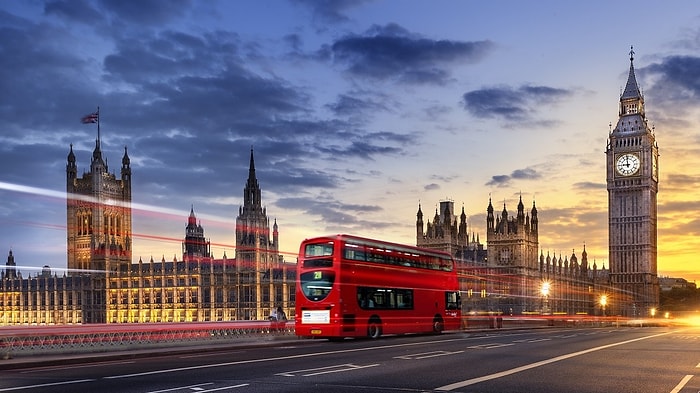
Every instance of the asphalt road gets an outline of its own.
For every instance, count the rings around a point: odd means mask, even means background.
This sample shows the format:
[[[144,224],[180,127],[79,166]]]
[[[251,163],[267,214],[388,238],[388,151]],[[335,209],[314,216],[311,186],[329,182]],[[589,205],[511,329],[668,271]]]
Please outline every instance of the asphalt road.
[[[606,392],[659,392],[698,393],[700,389],[700,328],[608,327],[604,328],[570,328],[484,333],[456,333],[437,336],[413,336],[385,337],[378,340],[347,340],[338,344],[321,340],[295,340],[272,346],[212,351],[193,351],[189,353],[65,365],[59,364],[0,371],[0,392],[293,392],[426,392],[441,391],[464,392]]]

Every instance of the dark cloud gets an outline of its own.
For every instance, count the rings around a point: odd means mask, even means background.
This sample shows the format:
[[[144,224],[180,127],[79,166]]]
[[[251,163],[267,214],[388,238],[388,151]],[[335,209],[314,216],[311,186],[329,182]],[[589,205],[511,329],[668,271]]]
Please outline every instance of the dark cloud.
[[[117,18],[134,23],[152,25],[161,25],[186,14],[192,3],[190,0],[167,0],[169,1],[152,0],[126,1],[120,0],[99,0],[101,12],[113,13]]]
[[[493,178],[484,185],[488,186],[504,187],[509,186],[509,185],[511,178],[511,177],[507,175],[496,175],[491,177]]]
[[[427,191],[436,190],[440,189],[440,187],[439,185],[435,183],[431,183],[424,186],[424,190]]]
[[[81,0],[59,0],[57,1],[49,1],[45,4],[44,9],[45,14],[50,15],[54,15],[71,21],[80,22],[88,25],[102,23],[104,22],[104,15],[97,11],[90,2]]]
[[[514,179],[521,179],[530,180],[537,179],[541,178],[541,176],[538,172],[533,169],[529,168],[524,169],[514,170],[511,176]]]
[[[389,24],[385,26],[375,26],[362,35],[349,35],[338,40],[329,47],[322,49],[319,53],[320,58],[328,56],[336,63],[345,66],[348,72],[359,77],[374,79],[381,79],[414,84],[428,83],[433,84],[443,84],[448,81],[450,73],[446,66],[453,63],[472,63],[481,60],[492,48],[492,43],[487,41],[466,42],[445,40],[434,40],[420,37],[395,24]]]
[[[486,183],[486,186],[490,186],[503,187],[510,186],[511,180],[535,180],[541,178],[541,174],[535,170],[531,168],[527,168],[523,169],[514,170],[510,175],[498,175],[492,176],[492,179]]]
[[[337,231],[354,232],[359,228],[368,227],[381,228],[391,225],[385,222],[375,221],[370,220],[364,217],[370,217],[383,210],[380,206],[372,205],[347,204],[339,201],[325,192],[320,195],[312,197],[297,197],[281,198],[276,201],[276,206],[282,209],[286,209],[299,210],[310,217],[316,217],[316,219],[326,231]]]
[[[349,19],[345,14],[345,12],[353,8],[372,1],[373,0],[292,0],[292,2],[299,5],[310,9],[312,13],[314,23],[326,25],[331,25],[348,21]]]
[[[524,85],[516,89],[506,86],[485,88],[468,92],[462,96],[463,108],[473,115],[482,118],[499,118],[511,121],[529,120],[541,109],[540,105],[554,104],[559,100],[569,96],[573,93],[568,90],[543,86]]]
[[[602,190],[606,190],[608,186],[604,183],[584,182],[573,183],[572,188],[584,191],[595,190],[593,191]]]
[[[368,98],[360,97],[355,95],[341,94],[335,102],[326,106],[331,109],[336,116],[361,117],[369,116],[377,112],[389,111],[389,108],[382,102]]]
[[[700,102],[700,57],[692,56],[669,56],[664,58],[658,63],[652,64],[646,67],[639,69],[639,73],[645,76],[655,76],[654,83],[649,90],[653,92],[655,103],[666,108],[676,108],[679,106],[683,108],[696,107]]]

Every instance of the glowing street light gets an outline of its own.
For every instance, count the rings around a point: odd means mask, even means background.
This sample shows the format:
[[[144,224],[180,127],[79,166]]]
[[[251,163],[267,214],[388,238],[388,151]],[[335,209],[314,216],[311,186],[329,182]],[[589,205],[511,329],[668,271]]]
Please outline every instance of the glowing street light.
[[[547,312],[548,301],[548,297],[550,292],[551,287],[551,283],[548,281],[543,281],[541,285],[540,292],[541,296],[543,297],[543,301],[542,312],[543,314]]]
[[[603,314],[604,317],[605,315],[605,310],[607,303],[607,295],[601,295],[600,300],[600,304],[602,308]]]

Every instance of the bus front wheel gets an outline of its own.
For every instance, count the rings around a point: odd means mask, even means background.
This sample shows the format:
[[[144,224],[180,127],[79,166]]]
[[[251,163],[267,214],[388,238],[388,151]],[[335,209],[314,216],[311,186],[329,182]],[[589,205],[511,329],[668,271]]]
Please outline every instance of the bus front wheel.
[[[382,329],[380,320],[379,320],[375,318],[370,320],[368,325],[367,332],[369,338],[375,339],[379,338],[382,334]]]

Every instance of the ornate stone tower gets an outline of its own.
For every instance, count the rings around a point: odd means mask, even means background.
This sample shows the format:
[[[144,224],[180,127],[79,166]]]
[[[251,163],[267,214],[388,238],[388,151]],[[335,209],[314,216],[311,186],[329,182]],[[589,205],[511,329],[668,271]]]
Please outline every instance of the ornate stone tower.
[[[467,232],[467,216],[463,206],[459,218],[455,213],[453,200],[444,200],[440,202],[439,212],[437,208],[432,223],[429,219],[424,225],[422,208],[419,203],[416,224],[416,246],[434,249],[450,253],[458,263],[468,261],[475,263],[483,263],[486,257],[483,245],[479,243],[478,234],[472,233],[471,241]]]
[[[210,248],[210,241],[206,240],[204,234],[204,230],[201,224],[197,224],[197,220],[192,206],[188,219],[188,223],[186,227],[186,231],[185,240],[182,244],[183,250],[183,260],[187,261],[192,260],[209,260],[212,258]]]
[[[67,159],[67,266],[70,275],[94,274],[99,272],[126,271],[131,264],[132,254],[131,178],[130,160],[125,146],[120,179],[108,171],[108,167],[102,156],[99,129],[99,119],[95,117],[98,127],[98,136],[96,140],[89,172],[78,178],[78,171],[72,143]]]
[[[282,292],[284,287],[273,285],[274,268],[280,265],[283,257],[279,255],[278,228],[275,220],[271,238],[270,233],[270,221],[266,214],[266,210],[261,203],[261,190],[256,177],[253,151],[251,148],[249,174],[244,191],[244,204],[239,209],[239,214],[236,220],[236,265],[239,272],[238,277],[238,296],[240,307],[237,311],[237,319],[262,319],[264,310],[278,306],[277,301],[286,298]]]
[[[530,213],[525,213],[522,197],[520,197],[516,217],[509,217],[505,202],[500,217],[495,217],[493,208],[490,198],[487,210],[487,261],[491,277],[489,293],[493,294],[497,301],[492,307],[507,313],[513,312],[517,314],[537,309],[541,282],[538,259],[538,221],[537,210],[534,202]]]
[[[657,272],[657,204],[658,182],[658,146],[656,142],[653,128],[649,127],[645,114],[644,99],[636,80],[633,64],[634,53],[631,49],[629,76],[624,90],[620,98],[618,123],[609,135],[606,150],[607,170],[609,244],[609,263],[611,284],[619,293],[610,307],[626,316],[648,316],[651,308],[658,307],[659,291]]]

